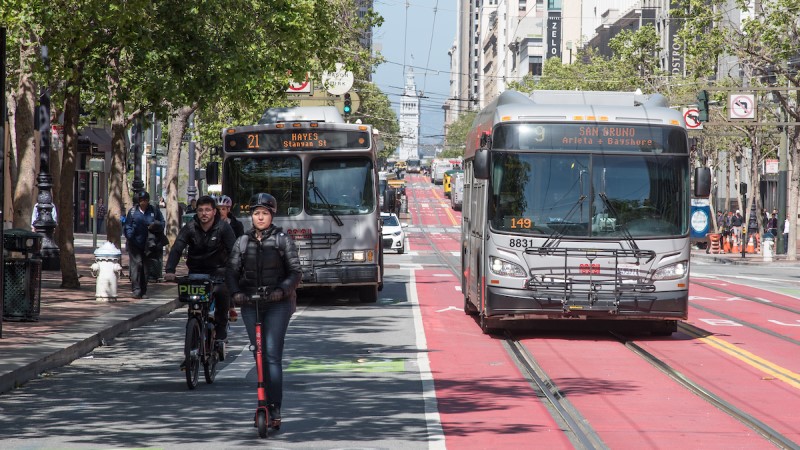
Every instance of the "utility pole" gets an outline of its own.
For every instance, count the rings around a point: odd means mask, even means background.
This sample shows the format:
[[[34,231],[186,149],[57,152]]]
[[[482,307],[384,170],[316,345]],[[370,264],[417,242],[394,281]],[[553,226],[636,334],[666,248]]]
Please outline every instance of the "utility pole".
[[[39,105],[36,111],[35,123],[40,134],[40,170],[37,179],[37,185],[39,192],[37,198],[37,217],[33,224],[35,231],[43,234],[41,254],[42,258],[42,270],[60,270],[60,250],[53,240],[53,232],[57,224],[53,218],[52,176],[49,174],[51,142],[52,131],[50,118],[51,110],[51,104],[48,86],[44,85],[41,90]],[[49,70],[48,46],[42,46],[41,55],[46,72]],[[72,224],[65,224],[65,226],[72,226]]]
[[[191,203],[191,200],[196,198],[197,193],[197,189],[195,183],[195,149],[196,143],[193,139],[189,142],[188,153],[188,175],[187,198],[187,203]]]
[[[155,112],[152,114],[151,135],[151,152],[150,167],[149,184],[150,194],[158,203],[157,194],[156,196],[157,184],[156,179],[158,158],[157,149],[160,140],[160,136],[156,136],[158,129]]]
[[[2,98],[0,98],[0,178],[3,178],[0,182],[0,237],[4,243],[4,227],[5,194],[4,190],[5,180],[5,168],[4,164],[5,158],[5,142],[6,102],[5,98],[6,62],[6,29],[0,26],[0,93],[2,93]],[[2,323],[4,296],[4,276],[0,276],[0,338],[2,338]],[[4,252],[0,251],[0,267],[5,268]],[[0,272],[5,272],[1,269]]]

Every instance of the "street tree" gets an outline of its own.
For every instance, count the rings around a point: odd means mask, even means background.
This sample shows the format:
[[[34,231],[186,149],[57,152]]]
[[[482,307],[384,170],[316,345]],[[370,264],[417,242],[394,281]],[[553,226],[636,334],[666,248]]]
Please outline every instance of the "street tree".
[[[445,148],[439,156],[443,158],[458,157],[463,157],[469,132],[473,125],[474,120],[477,115],[478,111],[466,111],[459,116],[456,121],[451,124],[448,128],[445,143]]]

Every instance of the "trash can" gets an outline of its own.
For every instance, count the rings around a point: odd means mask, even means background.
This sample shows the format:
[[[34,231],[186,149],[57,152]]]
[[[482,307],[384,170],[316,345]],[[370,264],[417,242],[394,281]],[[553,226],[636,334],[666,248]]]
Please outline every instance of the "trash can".
[[[41,249],[43,235],[22,229],[13,229],[4,232],[3,248],[7,256],[4,261],[3,274],[4,280],[3,319],[11,321],[38,321],[40,312],[42,260],[39,253]]]
[[[762,250],[763,260],[768,262],[773,261],[774,251],[774,236],[769,231],[762,236]]]

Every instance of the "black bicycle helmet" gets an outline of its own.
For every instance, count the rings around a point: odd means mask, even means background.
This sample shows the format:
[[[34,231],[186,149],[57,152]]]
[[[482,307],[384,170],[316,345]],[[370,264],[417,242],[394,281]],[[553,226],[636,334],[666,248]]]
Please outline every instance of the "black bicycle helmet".
[[[251,214],[258,207],[264,207],[268,209],[273,216],[277,213],[277,202],[275,198],[271,195],[266,193],[258,193],[251,197],[249,206]]]

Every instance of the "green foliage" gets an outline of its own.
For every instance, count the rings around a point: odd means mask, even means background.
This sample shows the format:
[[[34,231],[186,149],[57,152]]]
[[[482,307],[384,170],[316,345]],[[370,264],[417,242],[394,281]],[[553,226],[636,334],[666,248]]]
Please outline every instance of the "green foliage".
[[[458,157],[463,157],[466,143],[469,132],[473,125],[474,120],[477,115],[477,111],[468,111],[461,114],[456,121],[449,125],[446,137],[446,146],[439,156],[443,158]]]

